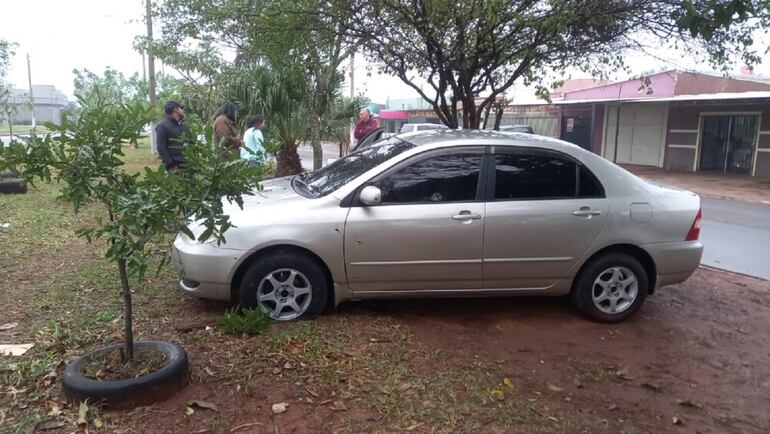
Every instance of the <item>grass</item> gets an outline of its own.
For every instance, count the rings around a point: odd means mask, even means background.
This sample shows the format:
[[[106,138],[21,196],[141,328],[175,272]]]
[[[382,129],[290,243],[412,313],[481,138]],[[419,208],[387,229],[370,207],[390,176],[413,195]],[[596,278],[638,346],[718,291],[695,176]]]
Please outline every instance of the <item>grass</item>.
[[[270,324],[269,318],[259,309],[242,309],[238,307],[233,307],[225,312],[218,322],[220,328],[223,332],[234,335],[257,335],[266,331]]]
[[[31,125],[14,124],[12,129],[14,134],[27,134],[31,131],[32,127]],[[3,123],[0,123],[0,134],[10,133],[11,129],[7,122]],[[38,125],[36,128],[36,132],[43,133],[48,130],[42,125]]]
[[[499,363],[479,358],[452,359],[451,355],[424,347],[407,327],[386,316],[349,306],[313,321],[268,326],[261,311],[226,311],[225,305],[209,309],[179,295],[174,271],[169,266],[140,282],[132,281],[134,293],[135,337],[180,341],[192,358],[196,381],[208,381],[210,390],[238,390],[239,400],[255,399],[267,388],[286,388],[319,408],[336,408],[335,432],[529,432],[577,431],[549,420],[550,411],[530,399],[525,386],[511,381]],[[12,335],[2,335],[3,340],[36,344],[25,356],[0,359],[0,432],[30,432],[42,421],[54,420],[66,423],[66,432],[78,430],[78,407],[64,401],[58,380],[66,363],[74,357],[122,339],[122,307],[116,268],[103,258],[104,244],[89,245],[74,235],[76,229],[99,214],[94,204],[87,206],[79,216],[73,213],[70,205],[57,199],[59,187],[42,185],[21,196],[0,196],[0,220],[11,224],[0,231],[0,266],[8,278],[0,279],[4,321],[20,322]],[[128,413],[108,418],[93,408],[88,413],[90,432],[103,423],[102,431],[142,432],[145,422]],[[156,167],[160,162],[152,157],[145,142],[137,149],[125,148],[126,171],[140,171],[144,166]],[[185,333],[175,332],[174,326],[189,316],[221,318],[214,331],[201,329]],[[213,413],[196,427],[226,433],[232,426],[224,412]],[[593,367],[577,365],[576,375],[590,377]]]

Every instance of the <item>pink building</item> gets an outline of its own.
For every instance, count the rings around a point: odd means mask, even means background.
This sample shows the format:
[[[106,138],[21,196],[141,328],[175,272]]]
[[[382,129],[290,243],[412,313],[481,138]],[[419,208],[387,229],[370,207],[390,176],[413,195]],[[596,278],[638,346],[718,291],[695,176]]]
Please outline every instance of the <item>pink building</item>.
[[[553,103],[560,108],[557,136],[594,152],[618,163],[654,166],[677,170],[722,172],[761,176],[770,176],[770,82],[750,79],[741,79],[672,70],[654,74],[644,77],[565,93],[562,100]]]

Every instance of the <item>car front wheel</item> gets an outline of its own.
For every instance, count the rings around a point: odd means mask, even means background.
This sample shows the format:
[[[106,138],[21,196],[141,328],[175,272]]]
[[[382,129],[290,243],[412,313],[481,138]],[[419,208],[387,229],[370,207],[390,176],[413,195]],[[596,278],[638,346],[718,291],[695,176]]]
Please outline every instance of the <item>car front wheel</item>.
[[[240,285],[239,300],[241,306],[247,308],[259,308],[274,321],[288,321],[300,319],[309,319],[319,315],[324,309],[327,299],[328,285],[323,271],[316,261],[304,255],[280,251],[259,259],[251,265],[244,275]]]
[[[646,271],[637,259],[627,254],[619,252],[611,252],[592,259],[584,268],[576,280],[572,295],[573,300],[579,311],[592,320],[609,323],[619,322],[633,315],[641,307],[649,289],[649,281]]]

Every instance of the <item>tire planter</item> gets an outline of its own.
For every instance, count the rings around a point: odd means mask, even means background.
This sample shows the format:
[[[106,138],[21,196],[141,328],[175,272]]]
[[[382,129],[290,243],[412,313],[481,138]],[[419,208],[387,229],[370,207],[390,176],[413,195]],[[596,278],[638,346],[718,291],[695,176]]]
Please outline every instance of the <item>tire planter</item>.
[[[84,401],[94,405],[116,408],[127,408],[143,405],[147,405],[168,398],[184,387],[189,379],[189,369],[187,356],[183,348],[175,343],[160,341],[139,341],[135,343],[135,349],[152,350],[165,353],[167,362],[163,368],[150,374],[132,379],[122,380],[106,380],[102,381],[90,379],[85,376],[85,367],[92,358],[111,351],[118,351],[123,344],[117,344],[106,347],[87,354],[71,362],[65,369],[62,379],[63,390],[67,398],[75,402]]]
[[[27,186],[20,180],[16,178],[2,177],[0,180],[0,194],[23,194],[27,193]]]

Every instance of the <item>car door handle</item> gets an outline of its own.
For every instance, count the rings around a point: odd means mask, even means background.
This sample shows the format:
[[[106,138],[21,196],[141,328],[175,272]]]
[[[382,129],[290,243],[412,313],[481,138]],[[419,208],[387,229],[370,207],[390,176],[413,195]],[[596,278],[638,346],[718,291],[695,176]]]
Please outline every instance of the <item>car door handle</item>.
[[[579,210],[573,211],[573,215],[586,217],[595,216],[601,215],[602,212],[599,210],[591,210],[590,207],[581,207]]]
[[[452,219],[461,221],[468,220],[472,220],[481,219],[481,215],[476,213],[471,213],[470,211],[464,210],[465,211],[461,211],[457,214],[452,216]]]

